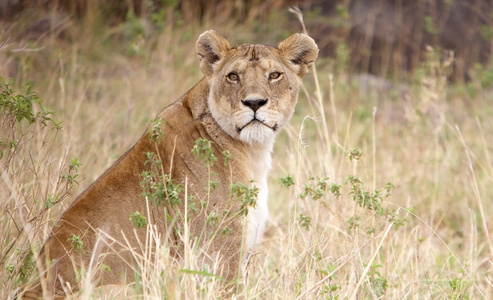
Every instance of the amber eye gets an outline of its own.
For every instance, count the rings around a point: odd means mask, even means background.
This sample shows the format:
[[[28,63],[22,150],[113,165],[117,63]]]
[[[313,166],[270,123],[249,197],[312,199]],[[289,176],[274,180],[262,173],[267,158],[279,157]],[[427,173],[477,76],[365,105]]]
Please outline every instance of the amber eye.
[[[269,79],[273,80],[274,79],[278,79],[281,75],[281,73],[279,72],[273,72],[269,74]]]
[[[239,81],[239,77],[238,74],[231,72],[233,73],[229,73],[227,76],[228,80],[232,82],[236,82]]]

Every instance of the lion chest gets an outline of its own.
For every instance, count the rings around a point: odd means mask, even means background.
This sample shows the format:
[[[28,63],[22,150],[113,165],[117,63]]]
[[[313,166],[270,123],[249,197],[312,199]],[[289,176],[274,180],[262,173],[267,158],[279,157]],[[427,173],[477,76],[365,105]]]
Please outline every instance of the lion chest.
[[[259,191],[255,208],[249,210],[248,218],[247,237],[248,248],[251,249],[256,244],[260,242],[262,238],[268,218],[268,192],[267,177],[271,167],[271,155],[269,150],[267,149],[250,155],[253,168],[253,178]]]

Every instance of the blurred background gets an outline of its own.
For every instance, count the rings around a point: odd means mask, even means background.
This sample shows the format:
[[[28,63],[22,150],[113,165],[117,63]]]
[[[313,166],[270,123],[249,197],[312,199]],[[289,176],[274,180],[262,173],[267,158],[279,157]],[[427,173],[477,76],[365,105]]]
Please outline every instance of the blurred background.
[[[70,41],[82,38],[70,29],[70,23],[98,26],[101,32],[110,30],[113,41],[146,38],[161,31],[167,25],[189,28],[204,27],[214,27],[226,35],[237,37],[239,43],[252,36],[266,43],[274,43],[289,33],[301,31],[299,22],[289,14],[287,7],[297,4],[305,14],[305,22],[310,34],[319,44],[321,57],[335,58],[343,52],[347,55],[348,68],[353,72],[368,73],[384,77],[403,80],[423,61],[425,46],[431,46],[436,49],[454,51],[455,57],[451,78],[462,81],[478,76],[489,67],[493,36],[493,3],[486,0],[333,0],[327,1],[315,0],[309,1],[274,0],[218,1],[194,0],[139,0],[117,1],[75,0],[71,1],[49,0],[1,0],[0,5],[0,20],[3,33],[8,32],[13,33],[9,40],[27,39],[39,42],[49,36]],[[10,66],[9,73],[15,72],[15,66]],[[251,35],[245,34],[247,30]]]

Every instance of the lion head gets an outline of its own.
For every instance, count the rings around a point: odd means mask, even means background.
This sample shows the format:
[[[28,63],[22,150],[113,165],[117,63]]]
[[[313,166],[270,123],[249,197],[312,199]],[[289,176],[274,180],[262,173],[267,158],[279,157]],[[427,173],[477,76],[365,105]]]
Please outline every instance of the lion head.
[[[199,36],[196,44],[196,48],[200,61],[200,66],[209,84],[208,106],[214,119],[224,131],[234,138],[251,145],[272,145],[277,132],[286,124],[292,115],[297,102],[300,79],[308,72],[308,68],[318,56],[318,48],[313,39],[303,34],[295,34],[280,43],[277,48],[259,44],[245,44],[233,47],[217,32],[210,30]]]

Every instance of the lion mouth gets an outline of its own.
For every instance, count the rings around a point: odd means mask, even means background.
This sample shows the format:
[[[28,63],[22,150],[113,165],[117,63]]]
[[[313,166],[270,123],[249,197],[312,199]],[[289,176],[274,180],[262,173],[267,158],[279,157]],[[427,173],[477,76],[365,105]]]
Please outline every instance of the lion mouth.
[[[241,133],[242,130],[248,126],[252,124],[258,123],[265,126],[270,129],[274,131],[275,132],[277,131],[278,127],[277,123],[272,126],[270,126],[262,121],[261,121],[255,117],[247,123],[244,126],[240,127],[238,125],[236,129],[238,133]]]

